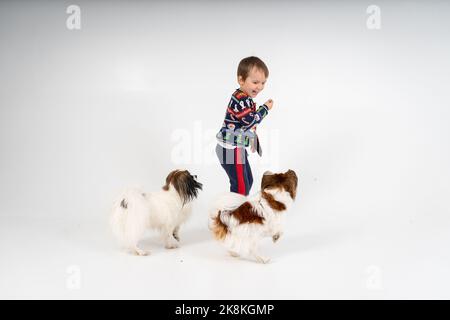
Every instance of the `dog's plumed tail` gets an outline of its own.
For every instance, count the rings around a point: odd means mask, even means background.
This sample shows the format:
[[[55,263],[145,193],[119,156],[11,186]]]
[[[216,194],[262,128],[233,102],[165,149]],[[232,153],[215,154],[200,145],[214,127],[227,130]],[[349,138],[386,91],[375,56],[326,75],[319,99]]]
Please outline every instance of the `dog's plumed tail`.
[[[142,235],[146,231],[147,224],[145,212],[149,210],[148,201],[145,194],[140,189],[128,189],[123,192],[114,205],[110,223],[114,234],[122,246],[133,248],[137,243]]]
[[[236,193],[230,192],[222,195],[216,200],[212,207],[210,211],[209,227],[213,234],[216,239],[223,241],[228,233],[228,227],[230,223],[230,214],[228,213],[238,208],[242,204],[247,201],[247,197]]]
[[[214,236],[217,240],[222,241],[224,240],[228,232],[228,228],[227,225],[222,219],[221,211],[218,211],[216,216],[215,217],[211,217],[209,227],[212,232]]]

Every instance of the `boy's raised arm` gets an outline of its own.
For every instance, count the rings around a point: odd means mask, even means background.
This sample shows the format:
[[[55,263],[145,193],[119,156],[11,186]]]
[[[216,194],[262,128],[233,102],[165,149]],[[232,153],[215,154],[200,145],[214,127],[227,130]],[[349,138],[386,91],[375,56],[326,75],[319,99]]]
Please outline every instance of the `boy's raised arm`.
[[[246,97],[239,99],[233,96],[231,100],[229,105],[228,110],[234,119],[238,120],[242,124],[242,128],[245,132],[254,126],[254,125],[259,124],[262,120],[268,113],[272,106],[273,101],[269,100],[264,104],[259,107],[255,113],[251,108],[251,104],[250,100]]]

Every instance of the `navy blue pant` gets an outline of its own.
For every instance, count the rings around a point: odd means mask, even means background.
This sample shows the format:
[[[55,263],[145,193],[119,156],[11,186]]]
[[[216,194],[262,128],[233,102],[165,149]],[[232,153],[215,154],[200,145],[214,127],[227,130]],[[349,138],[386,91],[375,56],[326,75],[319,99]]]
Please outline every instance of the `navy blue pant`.
[[[216,149],[216,153],[222,166],[226,172],[229,178],[230,186],[230,191],[241,194],[246,196],[249,194],[251,187],[253,183],[253,178],[250,166],[248,160],[248,156],[247,151],[243,148],[227,149],[217,144]]]

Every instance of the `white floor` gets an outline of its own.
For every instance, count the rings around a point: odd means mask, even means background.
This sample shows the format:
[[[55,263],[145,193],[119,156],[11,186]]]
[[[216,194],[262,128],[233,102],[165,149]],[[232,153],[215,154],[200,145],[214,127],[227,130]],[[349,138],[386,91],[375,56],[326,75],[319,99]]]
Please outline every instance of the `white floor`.
[[[431,226],[425,221],[410,220],[404,223],[396,222],[389,226],[382,222],[355,219],[351,222],[305,213],[300,216],[301,205],[297,204],[290,214],[284,238],[278,244],[272,244],[268,239],[263,245],[263,251],[273,259],[269,265],[237,260],[229,256],[211,237],[201,217],[197,215],[181,232],[182,247],[174,250],[164,250],[155,234],[149,233],[148,238],[141,244],[152,251],[152,255],[145,257],[132,256],[118,250],[105,224],[96,221],[81,223],[73,221],[37,220],[14,218],[2,218],[0,222],[0,298],[60,299],[248,299],[381,299],[450,298],[450,255],[448,249],[450,235],[446,226]]]

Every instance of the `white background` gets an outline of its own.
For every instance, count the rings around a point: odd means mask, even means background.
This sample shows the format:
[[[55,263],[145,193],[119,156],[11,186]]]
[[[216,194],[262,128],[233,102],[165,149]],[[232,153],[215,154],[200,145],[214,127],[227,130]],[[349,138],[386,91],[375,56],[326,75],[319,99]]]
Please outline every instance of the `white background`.
[[[1,1],[0,10],[0,298],[87,298],[212,299],[387,298],[450,298],[450,277],[449,142],[450,98],[449,4],[443,1],[413,2],[354,2],[222,1],[175,2],[113,1]],[[214,156],[214,135],[220,128],[229,98],[237,86],[235,73],[240,58],[255,54],[266,62],[271,72],[265,90],[255,99],[259,104],[273,97],[275,106],[259,128],[265,156],[249,156],[255,176],[254,193],[264,171],[296,170],[300,178],[298,202],[286,216],[285,237],[275,246],[268,239],[261,249],[273,259],[268,266],[232,259],[211,237],[206,226],[208,206],[216,195],[228,189],[227,177]],[[154,253],[148,257],[135,257],[119,251],[107,228],[108,211],[114,198],[126,186],[140,186],[149,191],[160,189],[168,172],[176,168],[188,168],[205,184],[191,220],[181,232],[182,248],[167,252],[153,232],[142,244]],[[66,8],[73,3],[81,7],[81,30],[68,30]],[[381,8],[381,30],[371,30],[366,26],[368,5],[375,4]]]

